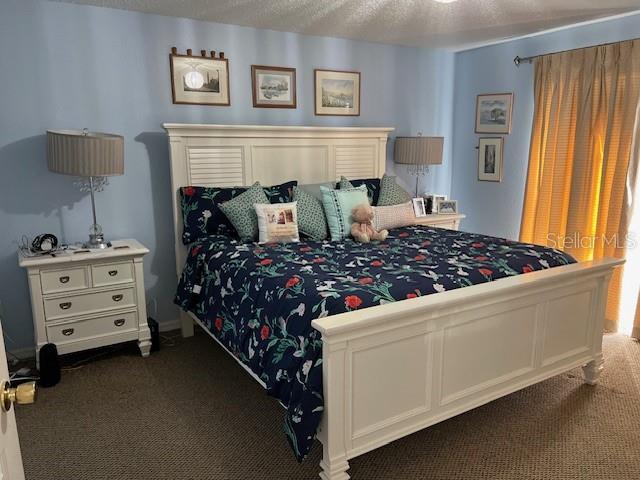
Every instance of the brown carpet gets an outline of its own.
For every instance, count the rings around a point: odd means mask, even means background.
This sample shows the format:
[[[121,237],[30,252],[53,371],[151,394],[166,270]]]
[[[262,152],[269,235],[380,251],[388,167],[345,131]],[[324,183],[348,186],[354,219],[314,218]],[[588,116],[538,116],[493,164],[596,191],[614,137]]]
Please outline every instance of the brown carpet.
[[[266,396],[259,385],[210,339],[201,334],[191,339],[181,340],[146,359],[138,357],[133,347],[94,361],[80,369],[64,372],[62,382],[52,389],[43,390],[36,406],[18,408],[18,421],[26,472],[28,480],[117,479],[205,479],[209,480],[276,479],[317,479],[321,449],[318,444],[304,463],[298,465],[282,434],[283,412],[275,400]],[[551,379],[397,441],[351,461],[350,474],[354,480],[397,479],[477,480],[482,479],[581,479],[640,479],[640,344],[622,336],[605,337],[606,368],[600,383],[595,389],[583,384],[578,370]]]

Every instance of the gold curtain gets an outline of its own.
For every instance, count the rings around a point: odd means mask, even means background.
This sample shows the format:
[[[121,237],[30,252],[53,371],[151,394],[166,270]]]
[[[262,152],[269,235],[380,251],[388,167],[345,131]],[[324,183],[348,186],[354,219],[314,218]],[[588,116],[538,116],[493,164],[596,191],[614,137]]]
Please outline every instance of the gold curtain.
[[[522,241],[547,245],[559,248],[574,256],[579,261],[624,256],[626,235],[630,218],[632,198],[626,187],[634,136],[637,130],[636,115],[640,97],[640,39],[608,45],[575,50],[538,57],[535,63],[535,109],[530,151],[529,165],[520,235]],[[616,329],[620,299],[621,273],[619,268],[611,281],[606,316],[606,329]]]

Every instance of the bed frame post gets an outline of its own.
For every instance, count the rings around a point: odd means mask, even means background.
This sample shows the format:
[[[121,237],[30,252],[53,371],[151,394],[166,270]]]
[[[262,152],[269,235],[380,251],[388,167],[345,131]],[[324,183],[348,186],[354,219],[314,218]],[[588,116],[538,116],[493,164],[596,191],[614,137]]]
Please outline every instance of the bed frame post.
[[[324,411],[322,422],[317,434],[323,445],[323,458],[320,463],[322,470],[319,477],[323,480],[346,480],[350,478],[347,472],[349,465],[347,460],[346,439],[346,388],[345,367],[347,342],[341,341],[333,344],[329,338],[323,337],[323,379]]]
[[[600,331],[596,331],[596,334],[593,346],[593,359],[582,367],[585,382],[589,385],[596,385],[604,368],[604,358],[602,352],[602,331],[604,327],[609,286],[613,271],[612,269],[602,280],[599,285],[597,295],[598,300],[596,317],[602,320]]]
[[[188,314],[181,310],[180,315],[181,333],[183,338],[192,337],[194,334],[194,322],[192,318]]]

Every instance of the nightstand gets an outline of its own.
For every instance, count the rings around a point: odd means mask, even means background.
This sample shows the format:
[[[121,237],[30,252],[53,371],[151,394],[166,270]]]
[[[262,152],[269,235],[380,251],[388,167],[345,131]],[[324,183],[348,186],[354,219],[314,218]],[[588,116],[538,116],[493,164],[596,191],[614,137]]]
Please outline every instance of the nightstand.
[[[45,256],[29,257],[19,254],[19,265],[27,269],[36,342],[36,360],[39,366],[39,350],[46,343],[56,344],[59,355],[137,339],[142,356],[148,356],[151,348],[150,332],[147,321],[143,268],[143,257],[150,251],[136,240],[113,241],[110,248],[98,251],[78,250],[69,250]]]
[[[442,228],[454,230],[458,230],[459,228],[460,221],[467,217],[463,214],[429,214],[424,217],[416,217],[415,224],[420,225],[432,226]]]

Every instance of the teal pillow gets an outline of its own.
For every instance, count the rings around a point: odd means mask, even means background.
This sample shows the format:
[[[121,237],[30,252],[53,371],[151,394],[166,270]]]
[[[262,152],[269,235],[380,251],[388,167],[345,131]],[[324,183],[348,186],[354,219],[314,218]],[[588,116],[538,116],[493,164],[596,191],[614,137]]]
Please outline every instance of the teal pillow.
[[[402,204],[412,200],[411,195],[404,190],[401,186],[397,184],[396,177],[387,175],[385,174],[381,181],[380,193],[376,206],[389,206]]]
[[[331,240],[336,241],[346,238],[350,233],[352,222],[351,212],[355,206],[365,203],[369,204],[367,193],[367,189],[365,184],[355,188],[343,190],[335,190],[325,187],[320,187],[323,195],[323,204],[331,236]]]
[[[242,241],[253,241],[257,239],[258,233],[258,221],[256,212],[254,206],[256,204],[269,204],[270,202],[259,182],[257,182],[243,193],[219,206],[220,210],[224,213],[237,232]]]
[[[328,236],[328,228],[324,210],[321,201],[316,198],[311,194],[297,186],[293,186],[293,201],[297,202],[297,206],[298,228],[299,232],[314,240],[325,240]]]

